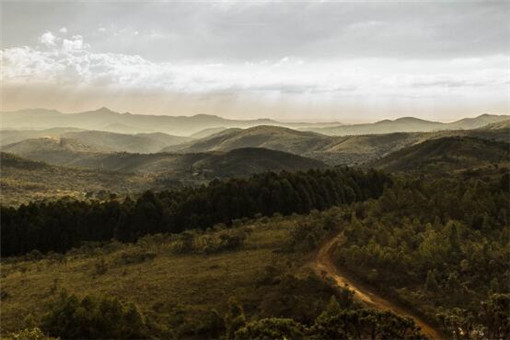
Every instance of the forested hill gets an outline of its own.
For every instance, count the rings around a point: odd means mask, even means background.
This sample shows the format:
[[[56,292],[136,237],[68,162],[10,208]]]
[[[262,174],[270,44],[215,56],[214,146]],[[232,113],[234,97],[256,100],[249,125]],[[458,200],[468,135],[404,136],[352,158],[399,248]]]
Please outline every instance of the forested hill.
[[[448,172],[458,170],[482,168],[493,166],[508,165],[510,162],[510,144],[506,142],[501,142],[463,136],[461,137],[449,137],[429,140],[409,147],[404,148],[370,164],[371,166],[388,171],[392,171],[401,172],[406,171],[428,173]]]
[[[89,202],[63,199],[55,202],[45,203],[32,203],[15,208],[2,207],[1,250],[2,256],[21,254],[34,250],[63,252],[79,245],[85,241],[107,241],[113,239],[124,241],[133,241],[142,235],[163,232],[178,233],[187,229],[211,227],[218,223],[231,224],[234,219],[249,218],[258,214],[268,216],[278,213],[285,215],[308,212],[313,209],[321,210],[336,205],[380,197],[385,186],[391,184],[391,179],[378,171],[372,170],[365,172],[348,168],[331,170],[313,170],[293,173],[285,172],[275,173],[269,172],[253,176],[247,179],[233,179],[226,181],[214,180],[207,186],[155,193],[148,191],[134,201],[128,198],[121,202],[114,200],[102,202],[97,201]]]

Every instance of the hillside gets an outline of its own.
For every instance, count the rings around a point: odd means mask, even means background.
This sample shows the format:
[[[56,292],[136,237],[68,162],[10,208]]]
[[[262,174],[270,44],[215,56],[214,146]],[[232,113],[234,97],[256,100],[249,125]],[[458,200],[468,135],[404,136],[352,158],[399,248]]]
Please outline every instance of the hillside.
[[[298,171],[312,169],[326,168],[327,166],[320,161],[303,157],[289,153],[259,148],[240,148],[224,153],[213,154],[192,164],[193,171],[197,174],[201,173],[216,177],[226,177],[243,176],[263,172],[270,169],[275,170]]]
[[[505,120],[493,123],[488,124],[481,128],[484,129],[489,130],[493,130],[510,129],[510,119],[507,119]]]
[[[320,160],[331,165],[358,165],[373,161],[400,149],[430,139],[440,138],[452,136],[471,136],[486,139],[510,142],[510,129],[499,129],[495,127],[491,129],[457,130],[449,130],[433,132],[416,132],[358,135],[346,136],[329,136],[316,133],[273,126],[258,126],[253,128],[243,129],[227,129],[207,137],[163,149],[163,151],[184,153],[197,152],[226,151],[246,147],[260,147],[292,153]]]
[[[182,143],[190,140],[190,138],[170,135],[163,133],[149,133],[125,134],[103,131],[96,131],[82,130],[74,128],[51,128],[53,129],[35,130],[4,130],[0,131],[1,138],[0,143],[1,146],[15,143],[30,139],[47,138],[62,139],[71,139],[82,144],[90,145],[99,150],[117,152],[151,153],[156,152],[165,147]]]
[[[135,193],[152,188],[161,188],[155,182],[155,178],[148,176],[137,176],[125,174],[74,169],[49,165],[45,163],[28,160],[8,153],[0,152],[0,186],[2,194],[1,205],[17,205],[31,201],[45,199],[54,200],[66,196],[82,199],[88,197],[104,198],[108,197],[107,192],[120,194]]]
[[[244,175],[267,170],[300,170],[325,167],[325,164],[319,161],[279,151],[269,150],[261,148],[245,148],[226,152],[178,153],[163,153],[145,154],[118,152],[98,148],[69,139],[63,139],[42,138],[28,140],[5,146],[1,150],[35,161],[43,161],[54,165],[77,168],[128,173],[159,173],[177,179],[192,177],[199,178],[225,177],[237,175]]]
[[[223,318],[229,307],[229,299],[234,298],[242,304],[247,317],[282,315],[303,319],[316,317],[326,306],[331,296],[337,294],[335,289],[321,281],[306,266],[306,254],[299,252],[281,252],[292,236],[292,229],[299,223],[308,223],[309,217],[283,218],[253,220],[234,230],[211,231],[203,234],[192,233],[193,248],[179,251],[184,238],[167,235],[147,237],[136,245],[112,243],[102,248],[82,248],[66,255],[54,258],[50,256],[32,260],[20,260],[13,263],[2,263],[2,290],[4,297],[2,303],[2,336],[19,329],[29,315],[38,322],[47,310],[47,304],[57,298],[62,289],[81,298],[87,295],[117,296],[123,303],[135,302],[141,313],[152,322],[151,336],[157,338],[195,338],[206,339],[217,338],[224,331]],[[219,242],[232,239],[241,239],[240,244],[228,246]],[[278,302],[281,297],[289,300],[284,311]],[[204,242],[217,248],[208,252]],[[101,271],[100,266],[101,260],[105,269]],[[20,279],[26,284],[20,285]],[[44,271],[38,270],[43,265]]]
[[[226,151],[238,148],[253,147],[259,147],[292,153],[320,160],[332,165],[344,164],[349,165],[360,164],[400,148],[416,142],[421,139],[421,135],[405,134],[406,133],[394,134],[358,136],[337,137],[273,126],[258,126],[253,128],[243,129],[228,129],[205,138],[166,148],[162,151],[171,151],[183,153],[196,152]]]
[[[510,144],[503,142],[499,142],[470,137],[447,137],[429,140],[422,143],[399,150],[370,164],[376,168],[384,170],[397,172],[406,171],[435,173],[436,172],[448,172],[457,170],[483,168],[498,165],[503,165],[508,166],[510,162]]]
[[[490,124],[497,124],[498,122],[509,121],[510,116],[506,115],[497,115],[483,114],[479,116],[474,118],[466,118],[447,124],[449,129],[461,129],[465,130],[481,128],[486,126]]]
[[[73,139],[86,144],[98,146],[100,148],[105,148],[117,152],[146,153],[153,153],[158,151],[165,147],[182,143],[189,140],[189,138],[185,137],[174,136],[162,133],[142,133],[133,135],[127,134],[123,134],[101,131],[80,131],[78,132],[69,132],[62,135],[60,137]]]
[[[263,125],[245,129],[228,129],[196,141],[192,141],[175,147],[168,147],[162,151],[170,151],[177,150],[183,152],[227,151],[239,148],[252,147],[265,148],[300,154],[312,151],[327,144],[331,141],[330,137],[310,132],[305,132],[281,127]]]
[[[86,157],[98,157],[114,151],[106,147],[100,147],[83,143],[76,140],[63,138],[55,138],[48,137],[42,138],[24,140],[20,142],[2,146],[1,150],[4,152],[12,153],[22,157],[37,161],[42,161],[50,164],[67,166]]]
[[[59,138],[63,135],[69,132],[77,132],[83,130],[75,128],[69,128],[63,127],[61,128],[54,128],[39,130],[10,130],[6,129],[0,130],[0,146],[16,143],[29,139],[48,138]]]

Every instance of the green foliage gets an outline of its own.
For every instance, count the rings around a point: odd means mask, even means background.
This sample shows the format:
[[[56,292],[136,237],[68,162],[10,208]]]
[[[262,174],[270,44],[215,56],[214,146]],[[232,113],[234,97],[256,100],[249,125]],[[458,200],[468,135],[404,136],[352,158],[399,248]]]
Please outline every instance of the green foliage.
[[[235,333],[242,327],[246,325],[246,319],[243,308],[240,302],[236,298],[231,297],[228,302],[228,308],[227,312],[224,317],[224,321],[226,330],[226,339],[235,339]]]
[[[341,225],[345,223],[348,219],[349,213],[347,209],[343,210],[340,208],[336,207],[322,214],[317,211],[312,211],[309,216],[298,223],[292,228],[286,249],[289,251],[303,251],[307,252],[316,248],[319,244],[319,243],[339,229]]]
[[[261,340],[272,339],[276,340],[293,339],[304,339],[303,326],[291,319],[272,318],[268,318],[247,323],[246,325],[235,332],[235,339],[246,339]]]
[[[311,337],[315,339],[426,339],[411,319],[402,318],[390,312],[366,309],[344,310],[327,308],[316,320],[310,331]]]
[[[36,327],[37,328],[25,329],[21,330],[10,334],[8,338],[8,339],[13,340],[48,340],[52,339],[48,337],[44,335],[44,334],[40,329]]]
[[[492,339],[507,339],[510,335],[510,294],[492,294],[487,301],[482,302],[482,313],[481,317],[484,322],[487,338]]]
[[[52,305],[50,311],[42,318],[42,329],[49,334],[53,336],[71,339],[83,339],[104,338],[127,339],[146,338],[146,327],[144,319],[134,304],[124,306],[115,298],[88,296],[81,299],[74,295],[69,295],[63,291],[58,298]]]
[[[259,305],[260,315],[265,318],[275,317],[282,318],[290,318],[295,320],[304,324],[310,324],[322,311],[328,303],[330,297],[337,294],[336,289],[314,276],[310,276],[303,278],[299,278],[292,275],[285,275],[279,278],[279,282],[273,286],[267,294],[263,298]]]
[[[509,293],[510,231],[509,215],[510,197],[508,190],[500,185],[505,176],[497,173],[487,177],[475,178],[453,177],[449,179],[428,177],[397,181],[393,187],[386,190],[379,200],[356,204],[360,213],[352,215],[350,225],[344,229],[345,242],[339,245],[336,251],[337,262],[362,280],[390,296],[398,299],[410,308],[423,313],[430,319],[436,319],[436,311],[440,306],[446,315],[457,315],[443,323],[448,330],[455,325],[464,335],[483,326],[486,322],[480,317],[482,300],[492,293]]]
[[[172,248],[172,251],[177,254],[188,254],[192,253],[197,254],[211,254],[240,249],[243,245],[246,239],[247,235],[244,229],[239,228],[237,229],[223,230],[216,233],[203,233],[201,234],[194,231],[186,231],[179,234]]]

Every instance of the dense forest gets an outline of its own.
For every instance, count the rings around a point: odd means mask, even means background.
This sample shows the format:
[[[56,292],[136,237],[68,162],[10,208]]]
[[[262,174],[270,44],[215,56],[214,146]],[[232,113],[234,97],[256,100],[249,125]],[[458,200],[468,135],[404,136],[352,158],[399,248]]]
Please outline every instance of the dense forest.
[[[500,172],[480,175],[469,172],[447,178],[435,178],[431,176],[396,181],[377,201],[356,203],[350,223],[344,230],[345,239],[336,251],[337,265],[346,269],[371,286],[441,324],[447,332],[457,338],[470,338],[507,339],[510,334],[510,241],[510,220],[509,174],[505,169]]]
[[[271,172],[255,175],[246,179],[232,179],[225,181],[215,180],[206,186],[154,193],[149,190],[134,200],[129,197],[122,201],[115,199],[104,201],[79,201],[68,199],[62,199],[53,202],[33,203],[15,208],[2,206],[1,252],[2,256],[20,255],[35,250],[42,252],[54,251],[63,252],[79,245],[84,242],[116,240],[125,241],[134,241],[142,235],[164,232],[169,233],[178,233],[188,229],[207,228],[219,223],[230,225],[234,219],[253,217],[257,215],[268,216],[278,213],[283,215],[308,212],[312,209],[322,210],[335,205],[354,202],[378,197],[382,194],[384,187],[392,183],[391,178],[375,170],[365,172],[348,168],[340,168],[333,170],[313,170],[295,173],[283,172],[277,173]]]

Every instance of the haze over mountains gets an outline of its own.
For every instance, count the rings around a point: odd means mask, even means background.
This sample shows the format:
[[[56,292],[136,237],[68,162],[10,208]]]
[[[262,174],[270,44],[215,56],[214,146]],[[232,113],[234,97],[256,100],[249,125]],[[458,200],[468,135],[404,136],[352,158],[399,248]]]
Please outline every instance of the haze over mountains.
[[[38,109],[33,109],[10,112],[1,112],[2,129],[45,129],[57,127],[71,127],[90,130],[97,130],[127,133],[160,132],[182,136],[188,136],[206,129],[217,128],[229,128],[234,127],[245,128],[265,124],[290,127],[323,126],[328,125],[328,123],[315,124],[311,123],[284,123],[268,119],[246,120],[230,120],[218,116],[201,114],[190,116],[167,116],[143,115],[115,112],[104,107],[97,110],[70,114],[65,114],[54,110]]]
[[[103,159],[106,154],[122,152],[147,154],[154,153],[176,153],[180,154],[226,152],[241,148],[261,148],[285,152],[316,159],[331,165],[352,165],[370,162],[400,149],[426,140],[449,136],[468,136],[509,142],[509,116],[487,115],[464,119],[451,123],[432,122],[414,118],[403,118],[392,121],[388,120],[369,124],[321,127],[310,125],[306,129],[334,134],[351,133],[346,136],[334,136],[305,130],[304,123],[292,123],[300,129],[279,126],[279,122],[269,120],[245,121],[228,120],[215,116],[200,115],[189,117],[152,116],[121,114],[103,108],[95,111],[72,114],[64,114],[50,110],[27,110],[2,114],[2,129],[0,143],[2,150],[35,160],[45,161],[53,164],[71,166],[82,166],[90,163],[92,159]],[[87,130],[83,128],[107,128],[113,124],[122,125],[131,124],[141,129],[159,129],[159,132],[130,134],[107,131]],[[189,137],[166,134],[163,130],[171,130],[182,134],[197,130]],[[41,130],[26,130],[27,126],[49,128]],[[115,167],[105,167],[109,170],[119,170]],[[225,128],[234,125],[243,127]],[[167,160],[175,156],[164,156]],[[91,168],[98,168],[97,164]]]
[[[296,129],[313,131],[329,135],[343,135],[376,134],[398,132],[422,132],[443,130],[472,129],[508,119],[508,116],[483,114],[475,118],[468,118],[449,123],[434,122],[410,117],[401,118],[394,120],[385,120],[368,124],[343,125],[337,122],[322,123],[284,122],[268,119],[246,120],[236,120],[226,119],[218,116],[202,114],[191,116],[157,116],[115,112],[104,107],[97,110],[69,114],[65,114],[54,110],[40,109],[32,109],[0,113],[2,129],[37,130],[59,127],[106,131],[131,134],[136,133],[159,132],[180,136],[189,136],[195,134],[199,137],[204,137],[203,130],[209,130],[216,133],[221,128],[247,128],[262,125],[281,126]]]
[[[164,188],[169,186],[206,183],[214,178],[237,177],[272,170],[303,170],[343,165],[381,168],[390,171],[418,171],[422,168],[448,171],[504,163],[506,155],[504,148],[510,144],[510,116],[483,115],[450,123],[431,122],[413,118],[403,118],[392,121],[388,120],[370,124],[347,125],[291,123],[291,127],[269,120],[242,121],[229,120],[214,116],[201,115],[189,117],[147,116],[116,113],[104,108],[99,110],[74,114],[64,114],[49,110],[27,110],[1,114],[3,129],[0,134],[0,147],[6,161],[2,166],[4,192],[19,193],[15,182],[30,192],[43,192],[33,188],[41,187],[28,179],[47,176],[55,188],[59,188],[57,177],[51,174],[61,174],[67,183],[75,176],[82,187],[123,192],[145,188]],[[45,162],[46,166],[29,166],[27,170],[17,165],[32,161]],[[98,178],[112,177],[103,185],[92,179],[96,173]],[[155,132],[139,132],[148,129]],[[68,186],[78,190],[80,186]],[[124,133],[110,131],[118,129]]]
[[[382,134],[396,132],[426,132],[446,130],[453,130],[474,129],[482,127],[489,124],[507,120],[510,116],[502,115],[495,115],[483,114],[474,118],[466,118],[449,123],[436,122],[424,120],[412,117],[405,117],[392,120],[384,120],[370,124],[357,124],[353,125],[337,126],[318,128],[311,128],[310,130],[329,135],[349,135],[372,134]]]

